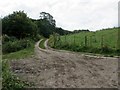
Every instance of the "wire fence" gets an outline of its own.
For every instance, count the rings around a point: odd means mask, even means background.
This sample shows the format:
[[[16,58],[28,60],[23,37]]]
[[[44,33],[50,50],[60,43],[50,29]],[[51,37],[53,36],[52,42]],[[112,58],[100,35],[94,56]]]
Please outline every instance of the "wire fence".
[[[67,45],[71,46],[69,45],[74,46],[84,47],[95,48],[99,48],[103,49],[101,48],[107,49],[105,48],[110,49],[117,50],[118,48],[117,42],[113,41],[115,42],[110,42],[112,41],[107,38],[107,40],[105,36],[106,35],[102,35],[98,38],[94,35],[86,35],[83,37],[78,36],[73,34],[74,35],[69,36],[71,35],[67,35],[61,36],[58,34],[54,34],[54,46],[55,46],[59,44],[59,46],[63,45]]]

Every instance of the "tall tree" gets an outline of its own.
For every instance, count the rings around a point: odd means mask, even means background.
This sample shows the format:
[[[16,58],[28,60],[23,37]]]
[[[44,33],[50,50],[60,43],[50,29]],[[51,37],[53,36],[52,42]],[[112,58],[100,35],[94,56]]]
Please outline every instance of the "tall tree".
[[[48,13],[44,12],[41,12],[40,15],[40,19],[38,20],[36,20],[36,25],[38,26],[38,30],[39,34],[43,35],[44,37],[49,38],[50,35],[54,33],[52,32],[55,32],[55,25],[56,27],[55,20],[54,21],[53,16]]]
[[[10,36],[14,36],[18,38],[31,37],[32,37],[36,36],[37,32],[37,28],[36,24],[35,24],[28,18],[26,13],[23,12],[25,11],[15,11],[17,12],[12,12],[14,13],[7,16],[2,19],[3,25],[3,34],[6,34]]]
[[[56,22],[53,18],[53,16],[48,13],[44,12],[41,12],[40,15],[40,19],[44,19],[48,20],[51,25],[56,26]]]

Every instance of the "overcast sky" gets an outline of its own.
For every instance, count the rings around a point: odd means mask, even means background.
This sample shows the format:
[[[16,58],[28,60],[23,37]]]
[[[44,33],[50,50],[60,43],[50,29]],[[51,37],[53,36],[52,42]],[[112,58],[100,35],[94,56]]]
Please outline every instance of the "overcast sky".
[[[82,29],[88,29],[92,31],[98,30],[104,28],[112,27],[116,26],[117,28],[118,24],[118,1],[120,0],[0,0],[0,13],[2,17],[6,16],[6,15],[10,14],[14,11],[23,10],[27,13],[28,16],[35,19],[39,18],[39,13],[43,11],[50,13],[54,18],[56,21],[56,25],[59,27],[63,27],[61,28],[69,30]]]

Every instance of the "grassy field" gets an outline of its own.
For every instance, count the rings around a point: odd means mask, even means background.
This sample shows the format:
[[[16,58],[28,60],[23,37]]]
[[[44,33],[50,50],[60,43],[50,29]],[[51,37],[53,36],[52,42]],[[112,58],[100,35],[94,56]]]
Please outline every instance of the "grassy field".
[[[118,35],[118,31],[117,30],[119,29],[108,29],[110,30],[106,30],[94,32],[83,32],[76,34],[69,35],[65,36],[63,36],[62,35],[61,40],[63,44],[65,42],[65,38],[66,36],[66,43],[76,45],[82,46],[85,45],[85,35],[87,38],[87,46],[91,46],[99,48],[101,47],[102,39],[103,37],[103,45],[106,46],[110,47],[111,48],[116,49],[117,47],[117,41]],[[75,41],[74,39],[75,37]]]
[[[54,39],[54,44],[51,45],[51,46],[59,49],[63,49],[75,51],[84,52],[98,53],[111,54],[118,54],[118,28],[113,28],[109,29],[101,30],[94,32],[82,32],[74,34],[61,36],[62,37],[57,37],[56,39],[52,38]]]

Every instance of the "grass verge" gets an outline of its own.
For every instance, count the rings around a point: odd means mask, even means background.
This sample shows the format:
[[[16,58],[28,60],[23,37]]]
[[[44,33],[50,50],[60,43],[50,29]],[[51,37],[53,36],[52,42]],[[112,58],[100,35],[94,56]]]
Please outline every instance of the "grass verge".
[[[30,86],[30,84],[26,82],[22,81],[10,71],[9,67],[8,60],[6,60],[6,59],[2,61],[2,79],[3,77],[2,82],[2,90],[24,90],[22,89],[26,86]]]
[[[25,49],[15,52],[3,55],[2,64],[2,77],[3,75],[2,79],[3,77],[2,84],[2,90],[23,90],[24,87],[29,86],[30,88],[30,83],[22,81],[10,71],[9,67],[10,68],[8,61],[9,62],[11,60],[15,59],[15,60],[23,58],[25,58],[29,57],[34,54],[34,44],[32,44],[31,47]]]
[[[30,47],[25,49],[15,52],[3,55],[3,57],[1,58],[5,59],[9,59],[10,60],[15,59],[19,59],[28,57],[34,54],[34,45],[33,45]]]
[[[97,54],[107,57],[113,57],[120,56],[120,50],[115,50],[108,47],[99,48],[93,47],[87,47],[74,44],[65,43],[61,43],[60,41],[55,44],[54,45],[54,40],[52,36],[51,36],[48,42],[49,46],[56,49],[63,50],[67,50],[71,51],[84,53],[88,53],[96,55],[99,55]]]
[[[44,43],[46,39],[44,39],[40,42],[39,46],[40,48],[45,49]]]

